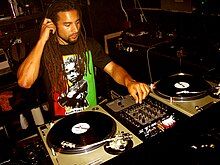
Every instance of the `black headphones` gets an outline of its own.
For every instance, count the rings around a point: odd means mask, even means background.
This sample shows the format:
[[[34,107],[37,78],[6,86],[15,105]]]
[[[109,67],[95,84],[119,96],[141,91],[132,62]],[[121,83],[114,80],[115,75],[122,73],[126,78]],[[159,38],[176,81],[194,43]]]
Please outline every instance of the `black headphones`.
[[[45,15],[46,19],[48,15],[48,11],[52,8],[53,8],[53,7],[56,3],[61,2],[65,3],[73,7],[74,9],[77,8],[77,5],[79,10],[80,8],[80,2],[77,0],[51,0],[53,1],[49,4],[45,13]]]

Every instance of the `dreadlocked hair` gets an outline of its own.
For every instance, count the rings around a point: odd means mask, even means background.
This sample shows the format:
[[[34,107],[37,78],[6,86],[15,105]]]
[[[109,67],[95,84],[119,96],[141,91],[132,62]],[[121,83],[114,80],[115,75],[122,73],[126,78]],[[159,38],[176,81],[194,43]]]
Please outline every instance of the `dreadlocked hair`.
[[[57,31],[56,32],[56,33],[51,36],[48,40],[45,46],[42,58],[42,62],[43,62],[46,68],[46,72],[47,72],[50,83],[51,89],[51,93],[57,92],[60,93],[67,89],[66,88],[67,80],[65,71],[61,68],[64,66],[63,61],[62,54],[59,47],[59,43],[56,35]],[[63,12],[68,11],[73,9],[78,11],[80,16],[80,18],[82,18],[81,9],[80,11],[79,5],[76,1],[66,0],[57,0],[51,4],[48,8],[46,15],[46,18],[50,18],[55,25],[58,20],[57,12]],[[85,38],[80,29],[80,34],[78,39],[76,43],[74,45],[74,53],[78,54],[77,58],[81,57],[82,63],[81,61],[82,67],[81,72],[85,72],[85,66],[88,66],[88,62],[85,53],[87,49]]]

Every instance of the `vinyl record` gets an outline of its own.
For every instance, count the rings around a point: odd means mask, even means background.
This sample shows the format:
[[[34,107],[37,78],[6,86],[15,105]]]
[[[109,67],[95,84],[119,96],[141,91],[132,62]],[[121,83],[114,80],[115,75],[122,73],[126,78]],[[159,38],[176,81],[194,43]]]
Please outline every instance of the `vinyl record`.
[[[56,151],[62,153],[82,153],[87,152],[99,147],[100,146],[104,144],[91,145],[93,144],[109,138],[115,134],[116,128],[116,123],[111,117],[100,112],[86,111],[87,112],[82,112],[73,114],[65,117],[57,122],[50,130],[47,135],[47,143],[49,147],[54,149]]]
[[[154,92],[158,95],[162,97],[167,99],[171,99],[171,98],[178,101],[186,101],[200,98],[206,96],[208,92],[211,88],[211,85],[203,79],[198,77],[187,74],[180,73],[168,77],[157,82],[155,86]]]

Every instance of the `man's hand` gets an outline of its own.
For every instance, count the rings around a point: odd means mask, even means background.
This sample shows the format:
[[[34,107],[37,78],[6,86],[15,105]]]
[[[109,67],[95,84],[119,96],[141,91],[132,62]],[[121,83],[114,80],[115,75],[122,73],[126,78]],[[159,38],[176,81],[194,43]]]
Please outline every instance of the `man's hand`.
[[[150,91],[150,87],[147,86],[147,84],[139,82],[137,82],[128,74],[126,70],[112,61],[105,66],[104,71],[110,75],[116,82],[127,87],[128,91],[134,99],[135,99],[136,103],[142,103],[142,100],[146,98]]]
[[[127,84],[128,93],[129,92],[134,99],[135,99],[136,103],[140,103],[141,104],[143,99],[145,99],[148,95],[150,91],[150,87],[146,84],[145,83],[137,82],[133,80],[131,81]]]
[[[56,30],[56,26],[54,24],[51,19],[45,18],[42,24],[40,34],[40,38],[44,40],[45,41],[47,41],[49,38],[50,33],[53,33],[54,34]]]

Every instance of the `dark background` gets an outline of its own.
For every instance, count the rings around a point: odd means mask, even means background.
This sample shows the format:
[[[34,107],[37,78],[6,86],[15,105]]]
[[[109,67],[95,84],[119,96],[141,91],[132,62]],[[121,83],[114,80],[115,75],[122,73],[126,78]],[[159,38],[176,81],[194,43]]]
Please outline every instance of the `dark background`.
[[[80,0],[83,11],[83,22],[86,28],[86,32],[87,36],[95,38],[104,48],[104,35],[113,33],[123,31],[122,35],[113,39],[108,42],[109,50],[109,56],[117,63],[124,67],[132,76],[136,80],[148,83],[155,82],[173,74],[181,72],[188,73],[198,76],[218,84],[220,78],[219,74],[220,48],[220,2],[216,0],[120,0]],[[36,129],[30,111],[33,107],[40,106],[47,101],[44,86],[39,78],[31,89],[22,89],[17,84],[16,73],[19,65],[32,49],[38,38],[39,30],[47,7],[52,0],[17,0],[23,3],[30,3],[31,10],[24,9],[24,14],[12,19],[10,10],[6,0],[0,0],[0,48],[3,48],[9,58],[12,72],[0,76],[0,94],[6,91],[13,91],[13,97],[9,99],[12,109],[8,112],[3,112],[0,107],[0,126],[6,126],[10,138],[9,145],[13,145],[11,141],[16,141],[36,133]],[[186,127],[182,127],[162,141],[162,147],[152,144],[152,148],[148,151],[148,145],[142,150],[150,156],[154,154],[151,160],[155,158],[158,154],[164,154],[171,145],[173,154],[177,151],[182,154],[195,157],[189,161],[196,159],[194,164],[198,164],[197,159],[203,150],[197,152],[184,150],[186,144],[188,148],[193,143],[197,143],[198,138],[202,140],[201,135],[209,136],[210,129],[218,124],[218,113],[210,114],[205,113],[202,117],[202,122],[194,123],[201,115],[191,120],[195,125],[195,130],[190,121]],[[126,88],[117,84],[107,75],[97,68],[96,78],[96,82],[98,98],[101,101],[106,98],[110,99],[110,90],[113,90],[122,95],[128,94]],[[26,131],[20,127],[19,114],[24,114],[29,123],[29,127]],[[17,44],[12,47],[13,40],[21,38],[23,44]],[[51,119],[47,111],[42,111],[46,122]],[[124,158],[127,160],[135,158],[125,154]],[[215,137],[217,137],[219,147],[219,127]],[[167,158],[172,157],[169,153],[162,156]],[[210,126],[206,131],[206,123],[210,122]],[[205,129],[201,131],[197,129],[197,125]],[[220,152],[211,151],[212,156]],[[144,31],[147,35],[137,36]],[[0,137],[5,142],[5,132],[3,132],[4,136]],[[214,107],[215,110],[219,109],[219,103],[218,107]],[[183,158],[180,154],[178,158]],[[171,137],[173,141],[169,141]],[[214,116],[213,123],[211,122]],[[152,81],[150,78],[151,73]]]
[[[154,82],[170,75],[182,72],[198,75],[208,80],[219,83],[219,67],[218,65],[220,57],[220,16],[220,3],[216,0],[190,0],[186,1],[168,0],[120,0],[80,0],[83,11],[83,21],[86,28],[86,32],[87,36],[95,38],[104,48],[104,35],[121,31],[123,31],[121,36],[113,39],[109,44],[109,54],[115,62],[121,65],[131,74],[134,79],[148,83],[152,83],[149,74],[152,75],[152,81]],[[0,76],[1,92],[7,90],[13,90],[14,96],[11,100],[12,105],[18,114],[29,109],[39,103],[44,103],[46,100],[43,86],[41,80],[37,81],[31,89],[27,90],[8,85],[17,82],[16,73],[19,65],[32,49],[38,38],[39,26],[44,16],[45,10],[52,0],[29,1],[33,9],[30,13],[26,13],[14,19],[0,20],[0,47],[6,51],[12,62],[12,73]],[[120,94],[127,94],[127,90],[123,87],[117,84],[107,75],[98,69],[96,77],[98,97],[103,98],[109,97],[109,91],[113,89]],[[7,1],[1,1],[1,18],[8,17],[10,12],[9,7],[3,3]],[[17,38],[21,38],[22,42],[25,47],[25,51],[18,43],[12,49],[11,42]],[[16,57],[12,54],[15,47],[18,53],[23,52],[22,56]],[[148,34],[137,38],[137,35],[144,31]],[[177,52],[182,52],[181,65]],[[127,32],[136,36],[134,37],[128,36]],[[148,66],[147,56],[149,57],[150,66]],[[134,51],[127,51],[131,46]],[[147,49],[155,47],[149,51],[147,55]],[[148,72],[150,67],[151,73]],[[18,0],[25,2],[25,0]]]

